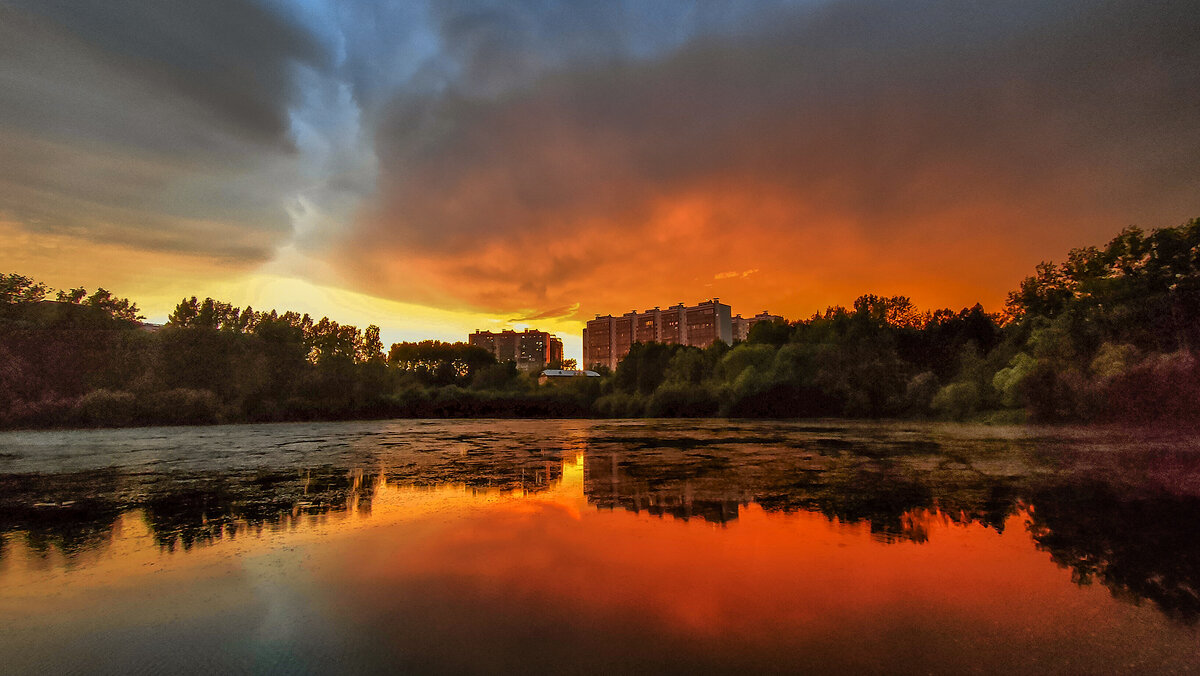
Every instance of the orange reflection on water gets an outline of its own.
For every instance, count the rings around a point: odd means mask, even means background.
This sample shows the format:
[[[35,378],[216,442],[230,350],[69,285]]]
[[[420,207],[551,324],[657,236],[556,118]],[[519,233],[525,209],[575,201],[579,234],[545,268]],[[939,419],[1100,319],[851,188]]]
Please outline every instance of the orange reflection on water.
[[[64,636],[94,636],[117,661],[138,645],[114,645],[110,637],[177,627],[199,651],[222,645],[241,666],[257,666],[265,646],[277,651],[275,667],[346,668],[345,654],[357,654],[364,670],[399,664],[418,671],[704,669],[903,671],[1028,670],[1106,671],[1109,666],[1187,669],[1195,656],[1195,633],[1172,625],[1150,608],[1117,602],[1102,588],[1079,588],[1034,543],[1025,527],[1028,511],[1011,515],[1001,533],[979,525],[960,525],[934,509],[905,514],[905,530],[920,537],[884,542],[867,523],[844,523],[813,512],[770,512],[753,503],[741,506],[735,521],[719,524],[588,505],[585,454],[581,446],[563,455],[559,472],[548,472],[516,490],[388,483],[385,471],[352,474],[345,509],[311,516],[300,506],[267,527],[231,529],[232,534],[187,549],[162,547],[138,510],[121,515],[104,545],[71,557],[34,551],[18,539],[11,541],[0,574],[0,610],[19,664],[45,667],[43,650]],[[85,641],[80,649],[90,656],[98,649]]]

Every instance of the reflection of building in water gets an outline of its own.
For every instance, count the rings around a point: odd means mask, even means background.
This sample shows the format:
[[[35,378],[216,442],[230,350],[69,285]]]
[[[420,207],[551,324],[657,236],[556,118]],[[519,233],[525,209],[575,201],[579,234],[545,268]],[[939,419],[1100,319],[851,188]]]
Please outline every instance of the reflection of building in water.
[[[747,501],[718,489],[714,492],[704,491],[699,497],[693,481],[669,481],[664,488],[650,488],[650,481],[624,476],[617,455],[592,452],[585,456],[585,475],[584,490],[588,503],[598,508],[620,508],[637,513],[645,512],[657,516],[669,516],[684,520],[698,518],[711,523],[723,524],[737,519],[740,507]]]

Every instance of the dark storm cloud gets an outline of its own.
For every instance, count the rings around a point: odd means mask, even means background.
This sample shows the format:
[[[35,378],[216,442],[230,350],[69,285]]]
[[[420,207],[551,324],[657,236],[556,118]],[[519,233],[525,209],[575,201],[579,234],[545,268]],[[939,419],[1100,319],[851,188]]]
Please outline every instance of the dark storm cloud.
[[[630,58],[630,50],[573,60],[559,55],[516,17],[480,12],[441,22],[442,52],[460,55],[458,85],[397,96],[376,131],[381,173],[379,202],[349,243],[351,255],[420,259],[419,270],[473,303],[510,303],[523,308],[570,305],[595,269],[637,247],[653,247],[656,211],[664,201],[686,195],[776,202],[769,220],[743,220],[714,207],[695,224],[695,236],[754,240],[776,248],[797,232],[851,227],[872,242],[933,248],[1002,228],[1015,248],[1052,256],[1060,246],[1102,239],[1124,224],[1170,225],[1197,213],[1200,203],[1200,6],[1193,2],[904,2],[848,0],[782,14],[733,34],[700,33],[653,58]],[[611,244],[605,255],[571,253],[573,241],[602,241],[604,230]]]
[[[1109,236],[1124,224],[1169,225],[1200,213],[1200,5],[1192,1],[1097,0],[974,2],[942,0],[611,0],[274,0],[136,1],[0,0],[0,225],[164,251],[191,252],[250,264],[295,255],[300,274],[319,258],[362,288],[403,300],[482,308],[528,318],[643,303],[692,299],[701,287],[740,284],[754,306],[811,311],[812,288],[878,290],[877,282],[900,293],[960,285],[964,295],[991,288],[998,297],[1036,261]],[[761,273],[734,279],[721,272],[756,269]]]
[[[296,154],[289,131],[289,106],[297,97],[291,73],[300,64],[321,68],[329,60],[303,32],[253,3],[236,0],[120,0],[92,4],[58,0],[0,2],[0,203],[0,216],[35,232],[60,232],[147,248],[220,255],[245,260],[263,259],[289,228],[280,190],[298,180],[290,159]]]

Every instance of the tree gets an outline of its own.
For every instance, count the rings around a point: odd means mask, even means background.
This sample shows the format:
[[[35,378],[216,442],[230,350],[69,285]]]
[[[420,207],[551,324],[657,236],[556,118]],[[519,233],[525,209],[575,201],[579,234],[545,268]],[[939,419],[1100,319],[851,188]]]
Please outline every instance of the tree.
[[[468,384],[479,370],[496,362],[492,353],[486,349],[460,342],[427,341],[395,343],[390,348],[387,361],[389,365],[417,379],[422,384],[433,385]]]
[[[35,303],[43,300],[48,290],[46,285],[24,276],[13,273],[0,274],[0,304],[10,305],[20,303]]]
[[[383,345],[380,336],[380,328],[375,325],[370,325],[362,333],[355,345],[355,358],[358,363],[384,362]]]
[[[107,290],[103,288],[98,288],[95,293],[85,299],[83,304],[100,310],[114,319],[132,322],[139,322],[144,319],[135,303],[126,298],[119,298],[113,295]]]

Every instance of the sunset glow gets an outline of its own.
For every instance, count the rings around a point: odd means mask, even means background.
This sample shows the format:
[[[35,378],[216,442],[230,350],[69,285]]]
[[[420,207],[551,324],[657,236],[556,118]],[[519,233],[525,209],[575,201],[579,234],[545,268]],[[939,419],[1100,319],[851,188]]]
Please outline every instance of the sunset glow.
[[[835,1],[593,4],[565,2],[546,12],[529,3],[266,3],[232,0],[203,6],[186,26],[126,1],[76,9],[56,3],[16,2],[0,7],[0,36],[7,45],[0,104],[0,265],[57,286],[103,286],[139,302],[151,321],[161,321],[183,295],[210,295],[241,304],[326,314],[342,322],[377,322],[391,338],[462,339],[471,329],[533,326],[562,335],[568,356],[580,357],[579,331],[592,315],[719,297],[739,312],[771,311],[795,319],[866,293],[909,296],[922,308],[981,304],[993,311],[1035,263],[1080,244],[1099,244],[1125,225],[1175,226],[1198,212],[1200,59],[1195,3],[1175,2],[1146,13],[1134,2],[1009,3],[970,8],[950,4]]]

